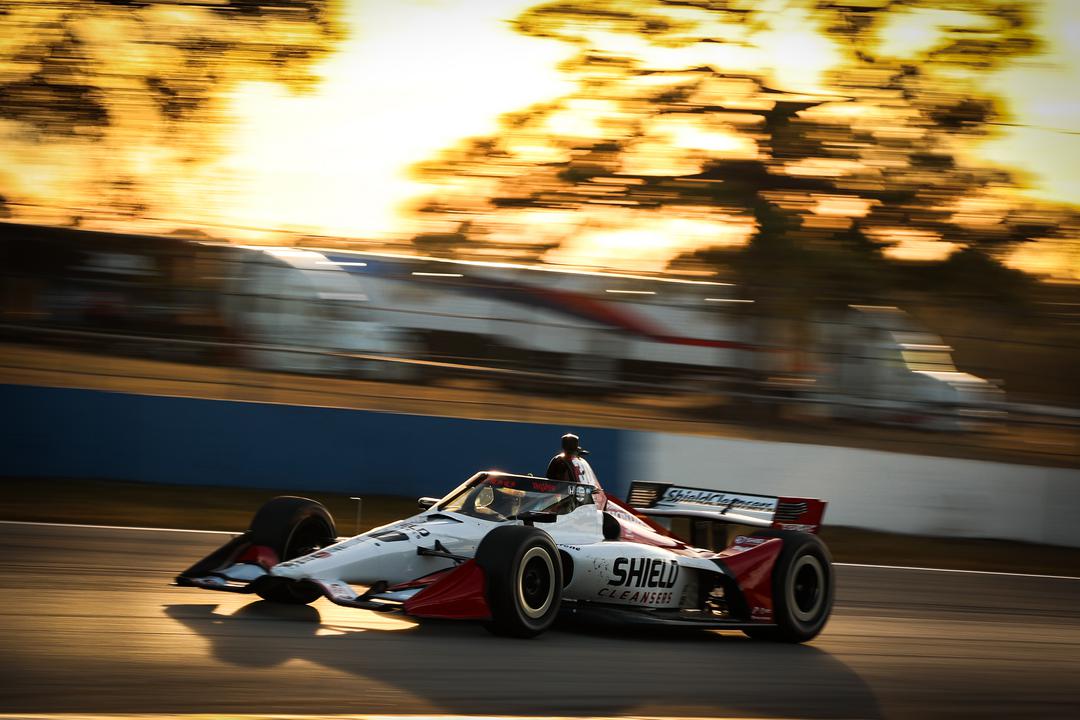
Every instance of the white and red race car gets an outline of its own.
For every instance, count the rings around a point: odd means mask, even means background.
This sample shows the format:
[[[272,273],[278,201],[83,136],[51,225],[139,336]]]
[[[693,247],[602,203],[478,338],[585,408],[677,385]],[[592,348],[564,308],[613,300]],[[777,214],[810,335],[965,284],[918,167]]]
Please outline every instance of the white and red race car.
[[[477,473],[441,499],[420,498],[420,514],[338,542],[332,517],[320,503],[297,497],[278,497],[265,504],[256,514],[249,529],[175,578],[178,585],[259,595],[269,601],[307,604],[323,596],[341,606],[388,612],[401,612],[413,617],[478,620],[497,634],[531,638],[549,628],[561,612],[595,622],[638,623],[739,630],[755,638],[794,642],[806,642],[821,632],[831,611],[834,582],[829,550],[816,535],[826,504],[819,500],[734,493],[641,482],[632,484],[627,504],[606,495],[598,485],[491,471]],[[720,552],[690,546],[647,516],[681,516],[761,528],[738,537]]]

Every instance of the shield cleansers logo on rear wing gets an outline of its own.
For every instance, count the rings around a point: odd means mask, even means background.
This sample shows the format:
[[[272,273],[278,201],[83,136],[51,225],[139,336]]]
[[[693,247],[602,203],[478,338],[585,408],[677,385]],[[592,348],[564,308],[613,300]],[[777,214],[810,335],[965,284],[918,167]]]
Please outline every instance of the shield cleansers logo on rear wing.
[[[736,492],[684,487],[661,483],[634,482],[627,499],[635,510],[645,515],[695,517],[751,526],[817,532],[820,526],[826,503],[818,499],[769,496]]]

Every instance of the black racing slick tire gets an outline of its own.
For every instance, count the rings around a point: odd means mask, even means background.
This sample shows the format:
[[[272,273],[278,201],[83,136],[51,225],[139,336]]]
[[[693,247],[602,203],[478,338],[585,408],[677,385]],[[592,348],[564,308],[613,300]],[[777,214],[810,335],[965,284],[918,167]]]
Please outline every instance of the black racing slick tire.
[[[774,626],[748,629],[743,631],[752,638],[780,642],[800,643],[811,640],[823,630],[831,612],[835,588],[831,555],[825,544],[815,535],[803,532],[780,530],[765,530],[753,534],[757,537],[781,538],[783,545],[773,570],[772,583]]]
[[[486,594],[492,617],[485,627],[494,634],[522,638],[534,637],[549,628],[557,617],[561,603],[562,579],[562,563],[554,541],[546,532],[531,526],[509,525],[496,528],[484,537],[477,549],[475,560],[485,574]]]
[[[290,496],[279,496],[265,503],[256,513],[248,531],[249,540],[256,545],[263,545],[272,548],[282,562],[304,555],[336,542],[336,528],[331,515],[322,504],[306,498]],[[319,598],[322,594],[319,589],[299,583],[282,581],[256,590],[257,594],[263,599],[275,602],[291,604],[308,604]]]

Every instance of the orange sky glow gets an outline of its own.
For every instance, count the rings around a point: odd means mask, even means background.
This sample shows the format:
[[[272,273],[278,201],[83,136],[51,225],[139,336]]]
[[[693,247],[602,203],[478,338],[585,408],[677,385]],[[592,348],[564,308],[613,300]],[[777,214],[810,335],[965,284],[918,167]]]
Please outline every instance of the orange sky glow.
[[[401,238],[432,229],[412,210],[419,199],[447,188],[417,180],[413,167],[468,138],[495,133],[504,114],[571,94],[576,80],[559,68],[575,50],[563,41],[523,36],[508,23],[535,4],[526,0],[359,0],[343,4],[344,39],[313,67],[314,89],[299,93],[267,77],[240,78],[207,111],[216,119],[178,138],[159,126],[153,107],[124,93],[128,75],[147,64],[171,62],[167,50],[143,42],[128,11],[104,12],[79,26],[89,52],[107,55],[114,71],[107,91],[128,104],[102,139],[92,143],[79,137],[48,143],[31,142],[18,123],[0,118],[0,190],[20,220],[65,224],[78,213],[86,225],[157,233],[188,227],[244,242],[279,242],[291,235],[313,234],[376,239]],[[981,80],[1004,101],[1007,115],[985,140],[964,150],[977,160],[1017,171],[1024,187],[991,192],[954,211],[974,224],[985,221],[989,209],[1028,199],[1080,207],[1080,3],[1070,0],[1038,2],[1038,33],[1046,47]],[[591,42],[667,68],[707,66],[763,74],[771,88],[793,93],[830,94],[829,73],[842,62],[842,53],[803,0],[762,0],[756,4],[766,21],[751,28],[715,27],[716,36],[739,41],[662,48],[639,36],[596,33]],[[529,233],[561,244],[543,259],[550,262],[656,271],[680,253],[704,246],[737,246],[752,237],[753,223],[696,206],[660,218],[639,209],[605,206],[587,218],[556,212],[523,212],[504,232]],[[755,158],[760,148],[729,124],[704,127],[695,119],[674,115],[653,125],[624,160],[625,174],[693,174],[710,158]],[[915,8],[896,13],[878,37],[877,54],[898,59],[913,57],[950,28],[976,26],[981,20],[968,13]],[[1080,280],[1075,238],[1024,247],[1008,258],[1012,264],[1066,279]],[[613,109],[601,99],[577,102],[548,121],[552,133],[596,137]],[[955,248],[901,228],[888,236],[893,258],[938,260]],[[207,9],[164,5],[144,10],[157,26],[182,34],[207,23]],[[142,213],[116,214],[124,198],[101,190],[101,178],[120,172],[134,179],[152,200]],[[866,202],[840,196],[819,198],[811,213],[823,223],[867,213]],[[557,149],[519,137],[513,152],[538,161],[558,160]],[[840,173],[847,169],[810,160],[788,165],[791,174]],[[873,111],[854,103],[835,103],[813,111],[858,114]],[[680,19],[705,22],[703,10],[673,8]],[[755,116],[730,115],[724,123],[755,122]],[[196,164],[186,159],[195,147],[205,149]],[[466,182],[461,191],[482,193],[483,187]],[[17,71],[0,63],[0,79]],[[0,48],[17,40],[0,33]]]

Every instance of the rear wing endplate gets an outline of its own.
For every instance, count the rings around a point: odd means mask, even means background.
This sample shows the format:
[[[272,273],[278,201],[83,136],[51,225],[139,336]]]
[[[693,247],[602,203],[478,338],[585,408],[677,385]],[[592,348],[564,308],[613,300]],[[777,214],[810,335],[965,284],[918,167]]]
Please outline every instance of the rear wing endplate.
[[[827,503],[818,499],[770,496],[678,486],[671,484],[648,482],[633,482],[628,497],[628,504],[638,513],[649,516],[694,517],[756,527],[796,530],[815,533],[819,530]]]

